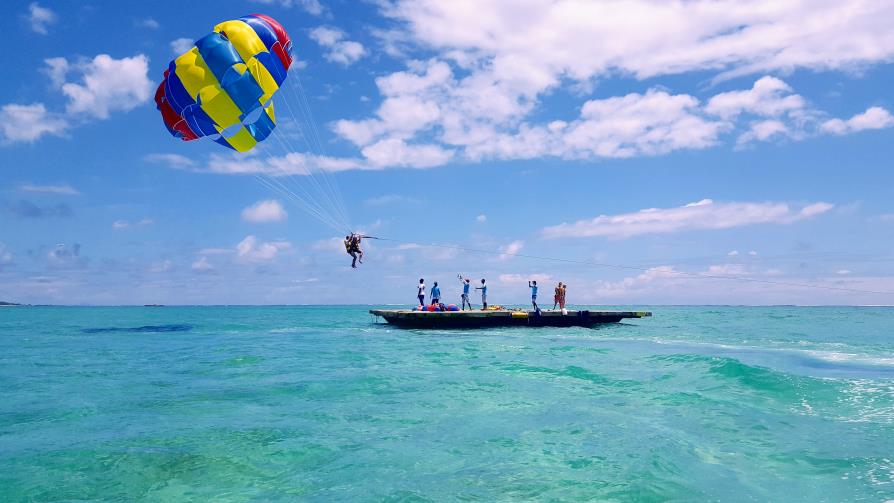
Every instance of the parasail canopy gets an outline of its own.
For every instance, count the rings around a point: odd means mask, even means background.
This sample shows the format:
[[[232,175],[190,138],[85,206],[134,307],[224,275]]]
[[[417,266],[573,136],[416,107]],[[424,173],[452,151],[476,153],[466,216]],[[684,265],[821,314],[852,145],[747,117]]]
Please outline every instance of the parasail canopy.
[[[166,126],[172,135],[188,142],[206,136],[220,144],[240,152],[248,151],[271,134],[276,124],[272,99],[286,78],[292,59],[292,43],[287,33],[278,22],[266,15],[254,14],[217,24],[211,33],[197,40],[192,48],[170,62],[154,99]]]

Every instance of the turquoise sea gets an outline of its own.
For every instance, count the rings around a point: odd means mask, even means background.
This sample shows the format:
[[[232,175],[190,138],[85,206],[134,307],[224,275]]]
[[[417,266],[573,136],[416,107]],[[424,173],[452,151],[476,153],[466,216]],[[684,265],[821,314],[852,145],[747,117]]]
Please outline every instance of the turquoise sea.
[[[448,501],[452,500],[641,501],[885,501],[894,499],[894,308],[818,307],[651,307],[655,317],[591,329],[518,328],[482,331],[406,331],[375,323],[364,306],[284,307],[25,307],[0,310],[0,501]]]

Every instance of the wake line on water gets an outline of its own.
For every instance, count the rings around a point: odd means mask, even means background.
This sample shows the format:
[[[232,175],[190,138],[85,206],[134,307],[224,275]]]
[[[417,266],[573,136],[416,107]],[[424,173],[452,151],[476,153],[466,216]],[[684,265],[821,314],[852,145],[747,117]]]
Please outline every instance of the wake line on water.
[[[599,337],[598,340],[615,343],[650,343],[663,346],[669,349],[677,348],[695,350],[701,355],[710,356],[723,356],[764,355],[781,357],[798,367],[814,369],[828,372],[861,373],[877,374],[879,377],[894,378],[894,358],[865,355],[835,351],[826,351],[815,349],[808,349],[777,347],[769,347],[723,344],[698,341],[651,338],[631,338]],[[578,336],[563,336],[560,338],[582,338]],[[767,367],[768,362],[763,361],[760,366]]]

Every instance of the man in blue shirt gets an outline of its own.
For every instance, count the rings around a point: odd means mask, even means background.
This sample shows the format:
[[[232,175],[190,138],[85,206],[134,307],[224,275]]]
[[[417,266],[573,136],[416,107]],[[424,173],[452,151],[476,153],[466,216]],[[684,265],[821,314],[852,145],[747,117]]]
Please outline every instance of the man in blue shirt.
[[[476,290],[481,290],[482,300],[482,310],[487,310],[487,289],[486,280],[482,278],[480,287],[476,287]]]
[[[469,298],[470,288],[470,278],[464,278],[460,275],[459,277],[463,285],[462,302],[462,310],[465,310],[467,304],[470,310],[473,309]]]
[[[440,305],[440,290],[438,284],[438,282],[434,282],[431,291],[431,301],[432,305]]]
[[[536,301],[537,299],[538,288],[537,284],[535,279],[535,281],[528,281],[528,285],[531,290],[532,299],[532,303],[535,311],[540,311]]]

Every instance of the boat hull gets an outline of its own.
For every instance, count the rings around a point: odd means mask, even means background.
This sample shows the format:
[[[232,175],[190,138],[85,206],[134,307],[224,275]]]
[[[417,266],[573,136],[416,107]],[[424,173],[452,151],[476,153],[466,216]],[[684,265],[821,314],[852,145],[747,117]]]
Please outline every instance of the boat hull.
[[[432,329],[451,329],[523,326],[540,327],[589,327],[609,323],[616,323],[624,319],[633,319],[651,316],[651,312],[615,311],[591,311],[587,310],[569,311],[565,314],[559,311],[541,311],[539,314],[533,311],[511,311],[505,310],[483,311],[429,312],[402,310],[370,310],[371,314],[384,319],[388,323],[401,328]]]

